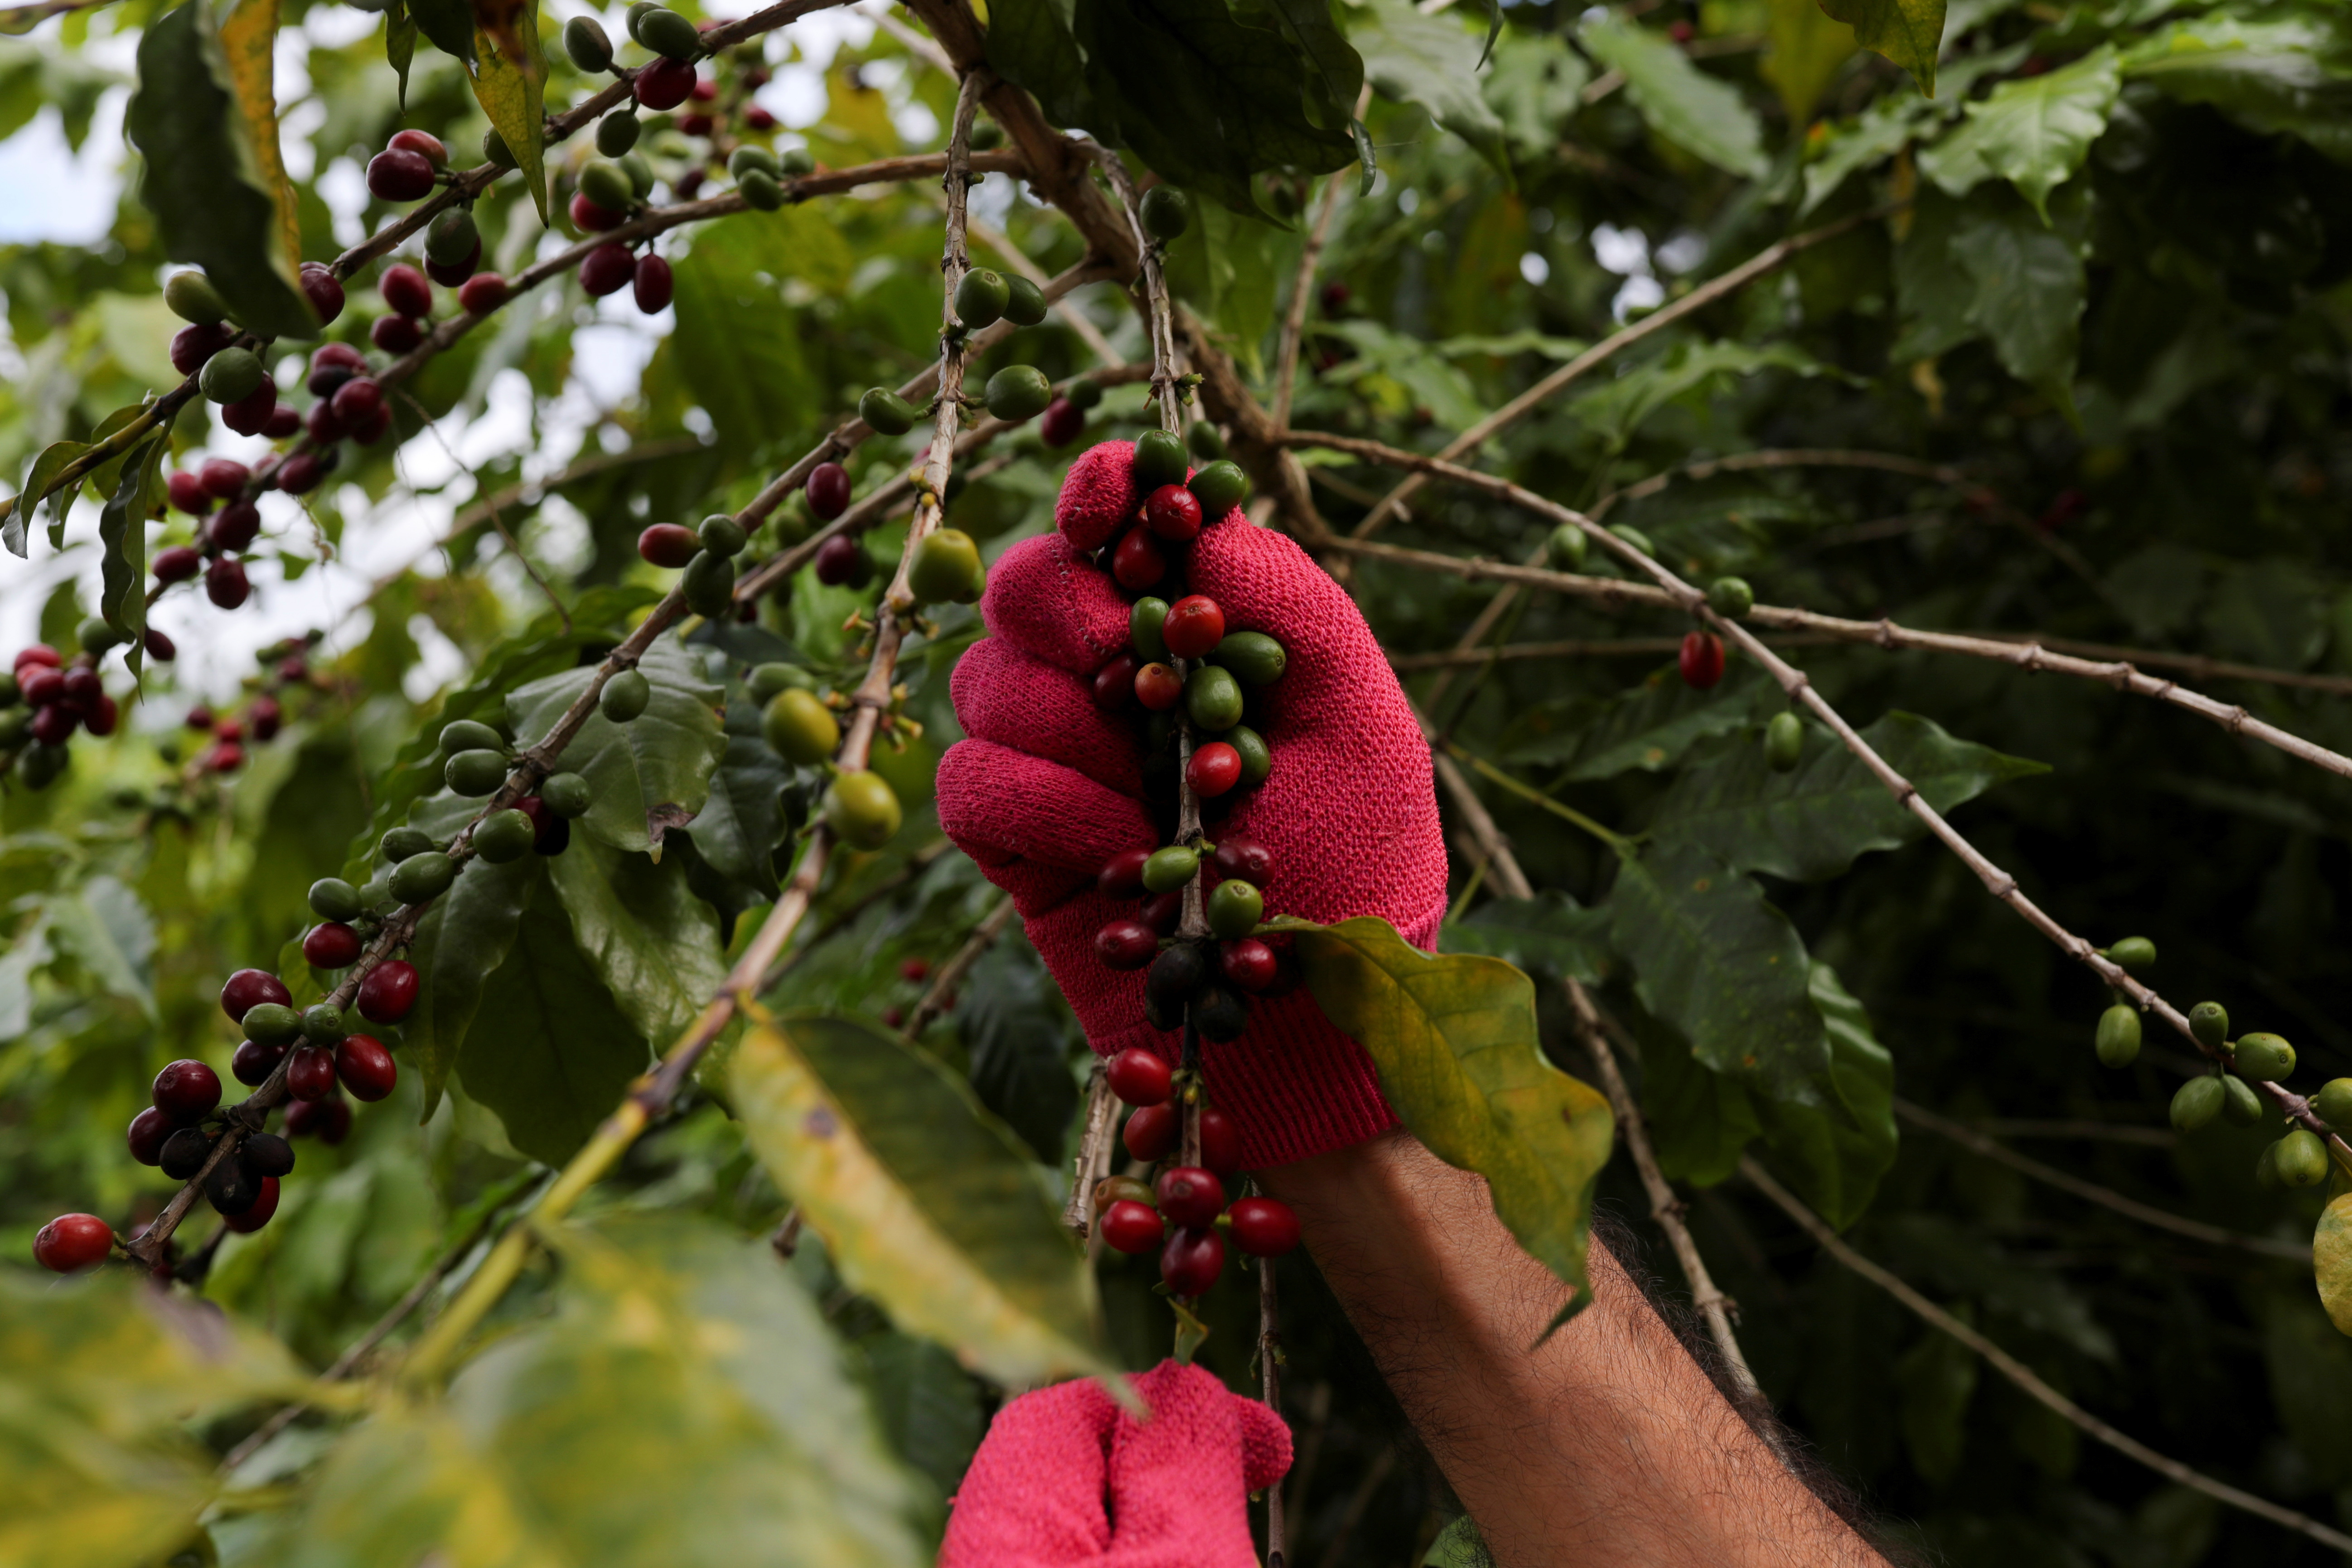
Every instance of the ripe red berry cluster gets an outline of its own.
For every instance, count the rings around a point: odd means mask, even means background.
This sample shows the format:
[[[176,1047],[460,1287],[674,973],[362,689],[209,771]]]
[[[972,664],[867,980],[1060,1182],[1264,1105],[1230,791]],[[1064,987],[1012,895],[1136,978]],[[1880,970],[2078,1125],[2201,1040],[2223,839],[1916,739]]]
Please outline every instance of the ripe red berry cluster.
[[[1267,1258],[1289,1252],[1299,1243],[1299,1222],[1288,1206],[1272,1198],[1248,1196],[1228,1203],[1224,1179],[1239,1171],[1239,1137],[1229,1118],[1211,1106],[1199,1109],[1200,1165],[1165,1163],[1181,1143],[1185,1100],[1200,1094],[1198,1084],[1180,1085],[1167,1060],[1148,1050],[1131,1047],[1116,1054],[1106,1066],[1107,1081],[1122,1101],[1135,1108],[1122,1131],[1122,1141],[1132,1158],[1161,1165],[1153,1182],[1116,1175],[1098,1183],[1091,1195],[1096,1222],[1106,1244],[1123,1253],[1139,1254],[1160,1248],[1162,1278],[1173,1296],[1188,1299],[1205,1293],[1222,1272],[1226,1237],[1247,1255]]]
[[[97,664],[115,634],[101,622],[92,621],[83,626],[84,649],[68,664],[52,646],[37,643],[16,653],[9,676],[0,682],[0,767],[13,761],[19,777],[32,789],[46,788],[66,767],[68,741],[79,728],[102,738],[114,732],[120,720],[116,700],[104,692]]]
[[[1205,1038],[1220,1041],[1236,1038],[1247,1026],[1245,996],[1285,994],[1297,984],[1297,966],[1253,931],[1264,916],[1263,887],[1273,873],[1274,858],[1265,845],[1234,835],[1217,844],[1125,851],[1104,865],[1097,887],[1108,899],[1145,900],[1137,916],[1117,919],[1102,926],[1095,938],[1096,953],[1108,967],[1126,971],[1146,968],[1145,1018],[1159,1029],[1179,1028],[1188,1016]],[[1178,937],[1186,888],[1197,875],[1202,879],[1211,941],[1187,942]]]

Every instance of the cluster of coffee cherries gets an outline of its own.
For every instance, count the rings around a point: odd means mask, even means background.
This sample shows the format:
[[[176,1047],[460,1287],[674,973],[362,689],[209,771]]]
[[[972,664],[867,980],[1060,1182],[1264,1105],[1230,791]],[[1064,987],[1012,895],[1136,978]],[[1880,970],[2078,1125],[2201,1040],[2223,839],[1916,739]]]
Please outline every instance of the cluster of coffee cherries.
[[[679,135],[705,140],[714,162],[738,121],[744,131],[762,135],[776,129],[774,116],[748,99],[770,79],[757,39],[736,45],[735,53],[743,67],[732,75],[724,91],[719,79],[696,73],[695,61],[709,52],[701,35],[719,24],[714,19],[697,24],[648,0],[639,0],[627,13],[630,37],[656,58],[632,75],[615,65],[614,45],[601,25],[589,16],[567,22],[562,38],[572,65],[590,75],[608,71],[630,79],[633,102],[606,113],[598,122],[594,140],[602,156],[620,162],[641,199],[652,190],[652,171],[635,152],[644,127],[636,110],[686,109],[671,122]],[[803,149],[775,154],[756,147],[737,147],[725,163],[748,206],[773,211],[787,199],[781,181],[814,172],[814,161]],[[691,199],[705,183],[707,165],[699,154],[695,163],[670,180],[673,193],[680,200]],[[584,229],[591,228],[574,210],[574,221]]]
[[[187,268],[167,278],[163,296],[168,308],[187,323],[170,342],[170,359],[180,374],[196,376],[199,390],[207,401],[219,405],[223,424],[237,434],[281,440],[299,428],[299,414],[278,401],[277,385],[261,361],[259,350],[267,344],[245,335],[232,320],[227,305],[204,271]],[[304,262],[298,276],[301,290],[322,325],[340,316],[345,299],[343,287],[331,268],[320,263]]]
[[[1721,639],[1711,631],[1695,630],[1685,636],[1677,652],[1677,668],[1684,681],[1694,689],[1710,689],[1720,682],[1726,671],[1726,651]],[[1563,522],[1547,539],[1546,556],[1552,570],[1569,573],[1581,572],[1589,556],[1590,540],[1586,531],[1575,522]],[[1752,586],[1738,576],[1723,576],[1712,583],[1707,595],[1708,606],[1726,619],[1743,619],[1754,606]],[[1654,560],[1657,552],[1646,535],[1629,525],[1612,525],[1606,531]],[[1801,729],[1779,742],[1780,752],[1772,752],[1768,744],[1768,754],[1789,756],[1785,766],[1775,761],[1778,771],[1792,769],[1802,740]]]
[[[1106,1082],[1122,1101],[1133,1108],[1120,1136],[1132,1159],[1160,1167],[1152,1182],[1118,1174],[1099,1181],[1090,1195],[1096,1225],[1106,1245],[1131,1256],[1159,1249],[1163,1281],[1171,1295],[1186,1300],[1202,1295],[1222,1273],[1227,1236],[1243,1253],[1263,1259],[1294,1250],[1300,1238],[1299,1221],[1288,1206],[1270,1197],[1246,1196],[1228,1202],[1225,1180],[1239,1170],[1239,1139],[1228,1116],[1204,1104],[1198,1110],[1200,1164],[1162,1163],[1178,1152],[1187,1101],[1202,1095],[1195,1074],[1174,1072],[1163,1058],[1139,1047],[1117,1052],[1106,1065]]]
[[[747,682],[753,700],[762,706],[762,734],[770,748],[796,767],[819,769],[830,774],[821,809],[824,820],[842,841],[860,849],[877,849],[894,837],[903,820],[903,809],[888,782],[869,769],[841,769],[833,763],[842,740],[837,710],[847,705],[839,693],[821,693],[815,677],[797,666],[775,661],[752,668]]]
[[[1108,967],[1123,972],[1147,968],[1145,1017],[1157,1029],[1176,1029],[1189,1017],[1203,1037],[1218,1042],[1238,1037],[1246,1026],[1246,997],[1284,995],[1299,983],[1295,963],[1254,933],[1265,916],[1263,888],[1274,871],[1273,854],[1264,845],[1236,835],[1215,842],[1125,851],[1108,861],[1097,875],[1097,889],[1112,900],[1142,900],[1139,914],[1108,921],[1095,935],[1096,954]],[[1202,882],[1209,937],[1191,942],[1179,937],[1186,889],[1197,877]]]
[[[33,790],[44,789],[64,771],[68,763],[68,742],[79,728],[100,738],[112,734],[120,722],[117,701],[104,691],[98,667],[105,653],[121,640],[111,627],[93,617],[78,628],[80,649],[69,663],[50,645],[37,643],[16,652],[7,677],[0,679],[0,761],[13,759],[17,775]]]

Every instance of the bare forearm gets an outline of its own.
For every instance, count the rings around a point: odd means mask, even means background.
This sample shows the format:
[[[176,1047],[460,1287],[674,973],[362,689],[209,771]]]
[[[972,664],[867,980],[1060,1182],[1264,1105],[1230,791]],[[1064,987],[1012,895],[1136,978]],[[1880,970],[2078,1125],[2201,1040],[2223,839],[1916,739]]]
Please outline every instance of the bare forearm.
[[[1520,1250],[1495,1215],[1483,1180],[1444,1165],[1408,1134],[1397,1133],[1262,1174],[1266,1188],[1298,1211],[1309,1249],[1502,1568],[1565,1562],[1585,1564],[1869,1564],[1881,1559],[1786,1468],[1725,1400],[1625,1274],[1596,1242],[1591,1257],[1594,1302],[1538,1347],[1536,1342],[1567,1293],[1557,1279]]]

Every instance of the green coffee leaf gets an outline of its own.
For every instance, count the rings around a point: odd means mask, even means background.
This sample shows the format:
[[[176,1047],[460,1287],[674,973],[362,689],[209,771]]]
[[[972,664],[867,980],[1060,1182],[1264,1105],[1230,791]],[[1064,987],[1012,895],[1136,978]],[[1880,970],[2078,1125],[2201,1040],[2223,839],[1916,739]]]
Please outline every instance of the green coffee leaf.
[[[43,447],[34,460],[19,493],[0,522],[0,542],[21,558],[27,558],[27,535],[34,516],[43,500],[54,493],[57,498],[53,510],[56,526],[60,530],[75,496],[73,487],[59,488],[57,479],[66,466],[90,449],[89,443],[60,439]]]
[[[470,65],[473,61],[476,32],[474,14],[469,0],[406,0],[410,18],[425,37],[445,54]]]
[[[1862,853],[1896,847],[1925,834],[1925,824],[1899,803],[1857,757],[1826,735],[1815,733],[1797,770],[1782,774],[1769,768],[1761,746],[1745,734],[1720,748],[1712,758],[1682,770],[1656,807],[1647,833],[1661,844],[1686,842],[1702,846],[1739,871],[1761,871],[1793,881],[1818,881],[1840,874]],[[2049,771],[2044,766],[1954,738],[1926,718],[1893,711],[1862,731],[1863,737],[1940,813],[2000,783]]]
[[[106,623],[131,643],[127,656],[134,675],[139,672],[145,620],[145,498],[170,442],[158,438],[135,452],[124,467],[113,492],[100,511],[100,536],[102,552],[100,609]]]
[[[2339,163],[2352,163],[2352,79],[2334,58],[2341,50],[2336,33],[2315,17],[2292,14],[2257,21],[2218,10],[2169,25],[2133,46],[2124,58],[2125,72],[2185,102],[2210,104],[2231,118],[2257,132],[2296,135]]]
[[[816,375],[804,344],[797,312],[786,300],[774,271],[780,253],[792,256],[791,275],[819,289],[845,289],[853,261],[839,230],[820,213],[789,207],[774,214],[742,214],[695,227],[691,247],[674,262],[677,327],[672,340],[680,374],[695,399],[713,415],[719,452],[740,458],[794,431],[797,417],[785,389],[815,389]]]
[[[2046,220],[2048,194],[2079,171],[2092,142],[2102,133],[2120,89],[2122,70],[2114,47],[2104,46],[2066,67],[2039,76],[2003,82],[1985,99],[1969,103],[1962,127],[1919,155],[1919,170],[1951,195],[1961,196],[1986,178],[2010,179]]]
[[[699,655],[665,636],[649,647],[637,667],[651,685],[651,700],[642,716],[619,725],[593,710],[557,763],[558,771],[579,773],[588,780],[595,804],[574,826],[617,849],[657,853],[664,832],[691,820],[704,807],[725,742],[716,706],[721,694],[703,679]],[[593,668],[583,667],[530,682],[507,699],[507,717],[514,734],[544,735],[593,679]]]
[[[1575,399],[1570,408],[1576,420],[1602,437],[1612,453],[1623,450],[1646,420],[1667,405],[1727,387],[1732,379],[1777,369],[1808,378],[1842,374],[1790,343],[1775,343],[1758,348],[1729,341],[1680,344],[1654,360],[1625,372],[1603,387]]]
[[[1549,764],[1564,766],[1563,783],[1605,779],[1634,768],[1652,773],[1671,765],[1702,740],[1733,731],[1753,721],[1756,701],[1769,688],[1755,674],[1738,669],[1712,691],[1694,689],[1666,666],[1638,686],[1600,702],[1582,699],[1556,700],[1531,709],[1506,731],[1503,762],[1512,765]]]
[[[515,157],[525,188],[530,191],[542,225],[548,223],[548,183],[543,165],[544,133],[543,93],[548,72],[538,26],[539,0],[479,0],[473,11],[476,29],[467,63],[475,99]],[[443,0],[424,0],[427,5],[438,5]]]
[[[637,1032],[658,1049],[686,1027],[726,978],[716,911],[688,890],[684,867],[623,853],[583,836],[565,853],[546,861],[550,887],[570,917],[574,939]]]
[[[395,73],[398,83],[398,101],[404,111],[406,92],[419,26],[408,8],[407,0],[389,0],[384,10],[386,25],[384,37],[386,59]]]
[[[1937,58],[1945,25],[1946,0],[1821,0],[1822,9],[1830,16],[1853,27],[1859,45],[1880,54],[1910,73],[1924,95],[1934,97]]]
[[[680,833],[688,838],[704,863],[722,879],[774,898],[778,888],[772,853],[782,842],[790,826],[780,798],[794,772],[762,739],[761,710],[743,688],[734,687],[729,690],[724,725],[725,748],[703,808]]]
[[[1613,1121],[1601,1093],[1549,1064],[1538,1040],[1533,985],[1527,976],[1500,960],[1469,955],[1432,956],[1410,946],[1384,920],[1360,916],[1327,928],[1291,924],[1305,980],[1332,1024],[1359,1042],[1376,1065],[1383,1092],[1411,1131],[1442,1160],[1487,1179],[1497,1215],[1528,1251],[1571,1288],[1553,1328],[1586,1305],[1591,1291],[1584,1271],[1593,1180],[1612,1152]]]
[[[240,323],[257,333],[301,339],[317,331],[316,319],[296,284],[293,258],[283,250],[287,233],[262,161],[253,145],[208,0],[190,0],[148,26],[138,44],[139,85],[126,112],[126,133],[145,159],[140,200],[155,215],[164,253],[173,260],[201,266]]]
[[[969,1055],[968,1077],[980,1101],[1011,1126],[1042,1162],[1058,1165],[1078,1099],[1077,1084],[1069,1066],[1074,1041],[1066,1026],[1067,1013],[1039,960],[1023,937],[1010,932],[974,966],[959,991],[953,1017]]]
[[[2071,413],[2073,382],[2085,296],[2084,244],[2077,236],[2048,226],[2013,197],[1988,202],[1979,197],[1962,210],[1950,248],[1974,289],[1966,317],[1969,325],[1989,338],[2003,367]]]
[[[1512,174],[1502,121],[1479,90],[1479,39],[1451,15],[1424,15],[1409,0],[1370,0],[1351,10],[1349,40],[1362,55],[1360,75],[1368,76],[1383,97],[1421,106],[1443,127],[1461,137],[1508,181]]]
[[[1629,99],[1656,135],[1706,163],[1743,177],[1759,178],[1768,170],[1760,123],[1732,85],[1703,72],[1664,34],[1646,29],[1613,12],[1604,12],[1580,24],[1577,39],[1600,62],[1624,73]]]
[[[947,1344],[969,1368],[1003,1383],[1026,1384],[1059,1376],[1103,1372],[1093,1277],[1058,1222],[1057,1205],[1010,1131],[978,1104],[969,1088],[930,1057],[876,1026],[837,1016],[790,1012],[747,1033],[734,1055],[730,1078],[733,1102],[753,1146],[783,1191],[796,1201],[849,1287],[874,1299],[901,1329]]]
[[[1115,121],[1093,96],[1094,82],[1071,29],[1072,5],[1066,0],[1001,0],[989,7],[986,42],[990,64],[1000,75],[1034,94],[1046,116],[1057,126],[1087,128],[1100,139],[1115,135]]]
[[[1609,962],[1608,934],[1611,920],[1605,910],[1585,908],[1563,891],[1545,889],[1533,900],[1491,899],[1474,909],[1466,918],[1445,926],[1441,940],[1445,951],[1483,954],[1501,960],[1523,971],[1572,977],[1588,984],[1600,984]]]
[[[1366,63],[1334,24],[1328,0],[1262,0],[1261,15],[1291,45],[1305,66],[1303,107],[1308,121],[1322,129],[1344,128],[1352,122],[1353,110],[1366,75]]]
[[[1814,0],[1769,0],[1767,32],[1770,46],[1759,71],[1775,88],[1791,126],[1803,128],[1858,45],[1852,28],[1829,16]]]
[[[1898,1135],[1892,1110],[1892,1055],[1875,1039],[1866,1010],[1844,989],[1831,966],[1815,962],[1809,965],[1808,992],[1823,1022],[1829,1047],[1827,1068],[1807,1086],[1808,1093],[1774,1097],[1757,1092],[1750,1099],[1776,1164],[1813,1207],[1836,1226],[1843,1228],[1864,1215],[1897,1152]]]

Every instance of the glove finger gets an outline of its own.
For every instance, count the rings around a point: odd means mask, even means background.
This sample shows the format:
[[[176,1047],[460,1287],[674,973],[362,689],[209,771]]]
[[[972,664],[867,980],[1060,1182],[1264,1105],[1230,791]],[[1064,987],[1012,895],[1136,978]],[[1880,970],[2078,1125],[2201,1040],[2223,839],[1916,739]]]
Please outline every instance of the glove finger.
[[[1257,1560],[1249,1528],[1243,1469],[1244,1441],[1234,1396],[1205,1369],[1167,1362],[1131,1381],[1152,1413],[1147,1422],[1121,1413],[1112,1436],[1108,1477],[1115,1536],[1104,1560],[1105,1568],[1255,1568]]]
[[[1097,443],[1074,460],[1065,478],[1055,505],[1055,526],[1076,552],[1093,552],[1117,536],[1144,500],[1132,478],[1133,443],[1118,439]]]
[[[1058,532],[1024,541],[1008,549],[991,570],[981,606],[983,619],[992,635],[1053,666],[1089,678],[1128,644],[1129,609],[1107,575],[1083,558]]]
[[[975,643],[960,659],[951,675],[950,692],[957,717],[967,735],[1062,764],[1123,795],[1142,795],[1141,747],[1134,724],[1107,715],[1094,703],[1087,679],[1022,651],[1002,637]]]
[[[1251,1492],[1264,1491],[1287,1474],[1293,1460],[1292,1433],[1282,1417],[1262,1402],[1232,1394],[1242,1432],[1244,1485]],[[1272,1259],[1260,1261],[1259,1268],[1272,1267]]]
[[[942,829],[999,884],[1012,893],[1024,918],[1049,909],[1092,883],[1104,862],[1121,850],[1156,844],[1156,832],[1141,800],[1118,793],[1066,765],[982,739],[967,739],[949,749],[937,773],[937,810]]]
[[[1106,1510],[1108,1447],[1119,1411],[1102,1389],[1089,1379],[1024,1394],[998,1411],[957,1492],[938,1561],[941,1568],[1092,1568],[1110,1542],[1110,1523]]]

